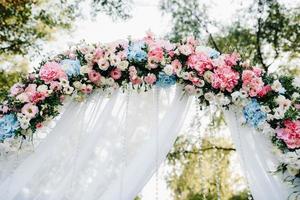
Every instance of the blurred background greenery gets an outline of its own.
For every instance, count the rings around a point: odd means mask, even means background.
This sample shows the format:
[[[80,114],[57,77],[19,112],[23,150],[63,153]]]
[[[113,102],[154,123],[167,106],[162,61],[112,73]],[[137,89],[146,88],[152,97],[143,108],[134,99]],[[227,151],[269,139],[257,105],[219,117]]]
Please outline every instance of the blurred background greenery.
[[[185,37],[191,35],[201,39],[204,43],[222,52],[231,52],[236,51],[240,53],[242,58],[254,65],[260,65],[271,73],[288,73],[300,76],[300,2],[294,1],[292,6],[280,0],[249,0],[249,4],[238,11],[235,15],[233,22],[228,26],[210,18],[207,9],[210,5],[210,1],[200,0],[160,0],[159,7],[161,14],[170,16],[171,22],[171,30],[164,37],[176,42]],[[27,74],[32,57],[38,57],[42,43],[53,40],[53,35],[60,31],[73,31],[75,19],[84,18],[80,0],[0,0],[0,100],[4,98],[11,85]],[[218,199],[218,195],[227,200],[248,199],[247,190],[237,190],[238,184],[244,181],[241,175],[235,173],[230,169],[232,164],[232,157],[235,153],[235,149],[228,138],[209,135],[201,139],[201,145],[192,141],[185,134],[178,138],[174,147],[167,160],[169,172],[166,177],[167,184],[175,200],[189,200]],[[89,15],[96,16],[100,13],[109,15],[115,20],[128,20],[131,16],[131,7],[135,6],[135,1],[127,0],[89,0],[90,11]],[[216,131],[225,126],[224,118],[220,114],[213,118],[212,125],[206,131]],[[218,165],[216,169],[216,159]]]

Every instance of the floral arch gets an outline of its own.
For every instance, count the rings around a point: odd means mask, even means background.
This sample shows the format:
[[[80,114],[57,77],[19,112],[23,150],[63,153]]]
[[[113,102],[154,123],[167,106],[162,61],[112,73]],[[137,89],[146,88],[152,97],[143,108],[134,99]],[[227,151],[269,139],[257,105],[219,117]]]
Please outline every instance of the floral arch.
[[[0,134],[1,156],[7,154],[14,145],[19,145],[19,141],[30,140],[37,130],[45,126],[52,119],[60,114],[60,108],[69,97],[78,101],[83,101],[95,91],[100,92],[102,96],[112,95],[116,90],[142,92],[154,90],[151,88],[167,88],[176,84],[182,86],[181,96],[195,96],[201,106],[215,105],[227,109],[233,107],[242,113],[244,123],[256,129],[261,134],[267,135],[276,151],[276,157],[279,161],[278,172],[284,173],[295,184],[299,181],[300,173],[300,79],[295,77],[287,76],[278,77],[274,74],[268,74],[262,69],[241,60],[238,53],[222,54],[211,48],[200,46],[198,41],[193,38],[189,38],[177,44],[173,44],[168,41],[156,39],[149,35],[140,40],[128,40],[105,44],[95,44],[91,45],[82,43],[72,47],[67,51],[41,63],[39,67],[25,79],[12,87],[8,96],[0,105]]]

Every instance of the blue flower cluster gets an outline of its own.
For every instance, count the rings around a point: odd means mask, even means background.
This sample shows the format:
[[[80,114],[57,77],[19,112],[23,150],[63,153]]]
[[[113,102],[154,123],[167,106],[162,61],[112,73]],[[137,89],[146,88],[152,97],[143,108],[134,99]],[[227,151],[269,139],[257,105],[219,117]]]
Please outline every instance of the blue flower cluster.
[[[4,139],[13,137],[15,135],[15,131],[18,129],[20,124],[15,115],[11,114],[7,114],[9,115],[5,115],[1,118],[0,119],[0,141],[3,141]]]
[[[243,109],[243,113],[245,118],[247,122],[248,123],[253,126],[256,127],[266,120],[267,115],[266,114],[266,113],[261,110],[261,106],[260,105],[257,101],[257,100],[254,99],[246,105]]]
[[[147,53],[141,48],[145,47],[145,43],[143,42],[138,42],[134,43],[128,47],[128,51],[127,56],[129,60],[134,60],[140,62],[144,60],[146,60],[147,56]]]
[[[220,52],[216,51],[215,49],[211,49],[209,52],[209,57],[213,59],[217,59],[220,55]]]
[[[66,59],[61,61],[61,65],[63,69],[66,73],[69,76],[67,77],[78,76],[80,73],[80,68],[81,66],[79,60]]]
[[[157,80],[156,85],[159,87],[165,88],[175,84],[176,82],[176,77],[173,75],[170,76],[163,72],[159,72],[158,78],[158,82]]]

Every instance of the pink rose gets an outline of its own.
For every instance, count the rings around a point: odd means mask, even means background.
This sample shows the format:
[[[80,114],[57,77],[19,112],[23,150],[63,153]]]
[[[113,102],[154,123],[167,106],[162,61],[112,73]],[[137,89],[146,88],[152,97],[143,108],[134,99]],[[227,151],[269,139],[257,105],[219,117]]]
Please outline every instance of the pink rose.
[[[154,49],[149,51],[148,54],[148,58],[150,58],[154,60],[156,62],[160,62],[162,61],[164,57],[164,53],[162,48],[158,47],[157,47]]]
[[[300,146],[300,120],[293,121],[289,120],[285,120],[284,123],[284,128],[280,128],[276,129],[277,137],[281,139],[285,142],[288,147],[288,148],[292,149],[299,148]]]
[[[39,75],[41,79],[42,80],[46,83],[49,83],[55,80],[57,80],[61,78],[63,78],[67,79],[67,77],[65,73],[60,66],[59,63],[55,62],[48,62],[42,66],[40,70]]]
[[[36,126],[36,128],[41,128],[43,126],[42,123],[37,123]]]
[[[90,70],[88,73],[89,80],[95,84],[99,84],[101,78],[101,74],[97,72],[94,70]]]
[[[83,94],[88,94],[92,93],[93,89],[93,86],[89,84],[87,85],[84,84],[81,89],[81,92],[85,93]]]
[[[27,117],[31,119],[35,117],[39,110],[37,106],[32,104],[33,103],[28,103],[24,105],[21,110],[22,114],[23,114]]]
[[[299,110],[300,110],[300,104],[295,104],[294,107]]]
[[[272,91],[272,87],[269,85],[267,85],[263,87],[262,90],[259,91],[258,95],[259,97],[263,97],[268,93],[271,91]]]
[[[133,85],[138,85],[142,83],[142,79],[140,77],[134,76],[136,77],[130,78],[130,79]]]
[[[121,70],[117,68],[116,68],[112,70],[110,74],[113,79],[116,80],[120,79],[122,74]]]
[[[178,59],[174,60],[171,62],[171,64],[175,72],[177,72],[181,71],[182,67],[182,65]]]
[[[52,81],[50,84],[50,89],[54,91],[62,90],[60,89],[62,88],[59,82],[57,81]]]
[[[148,74],[144,79],[147,84],[151,85],[155,83],[157,79],[155,75],[153,74]]]

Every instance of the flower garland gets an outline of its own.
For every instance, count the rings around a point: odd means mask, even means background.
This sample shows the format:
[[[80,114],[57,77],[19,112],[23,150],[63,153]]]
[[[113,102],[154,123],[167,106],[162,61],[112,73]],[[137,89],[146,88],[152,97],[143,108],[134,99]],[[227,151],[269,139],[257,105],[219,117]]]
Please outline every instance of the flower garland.
[[[127,89],[134,89],[140,91],[148,91],[154,84],[158,87],[167,87],[176,83],[184,85],[184,95],[195,95],[200,101],[202,106],[206,106],[213,102],[221,106],[226,107],[233,104],[239,106],[243,112],[246,123],[270,135],[274,146],[279,148],[281,164],[278,169],[283,172],[288,172],[293,179],[300,178],[300,79],[288,76],[277,77],[273,74],[267,74],[260,67],[251,66],[246,62],[241,61],[239,53],[221,54],[213,49],[201,46],[198,41],[193,38],[189,38],[177,44],[173,44],[168,41],[155,39],[151,34],[140,40],[133,40],[123,41],[107,44],[99,44],[89,45],[85,43],[72,47],[67,51],[40,64],[42,65],[20,83],[15,84],[11,89],[5,101],[0,104],[0,141],[4,143],[15,138],[27,138],[39,128],[59,114],[59,109],[67,96],[74,96],[76,100],[81,101],[96,89],[100,89],[109,94],[118,88]]]

